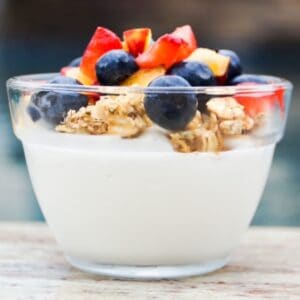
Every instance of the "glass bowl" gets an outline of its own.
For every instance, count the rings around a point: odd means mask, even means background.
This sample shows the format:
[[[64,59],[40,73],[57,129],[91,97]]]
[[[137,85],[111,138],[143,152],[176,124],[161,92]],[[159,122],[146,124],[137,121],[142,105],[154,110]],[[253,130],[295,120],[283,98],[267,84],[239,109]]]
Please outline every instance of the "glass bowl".
[[[57,74],[38,74],[10,78],[7,83],[9,103],[14,131],[23,144],[28,168],[36,196],[47,221],[67,259],[72,265],[88,272],[121,278],[148,279],[177,278],[208,273],[222,267],[228,262],[230,255],[249,225],[262,195],[271,164],[275,147],[283,136],[290,103],[292,88],[291,83],[283,79],[269,76],[258,76],[269,83],[252,85],[176,88],[111,87],[53,84],[47,82]],[[73,93],[94,97],[98,95],[111,97],[156,95],[160,97],[171,94],[178,95],[197,94],[201,111],[209,99],[229,97],[237,99],[249,109],[249,113],[260,125],[247,133],[236,137],[226,137],[224,151],[211,151],[184,153],[175,151],[166,135],[166,131],[154,126],[137,138],[122,138],[116,134],[95,135],[63,133],[54,130],[54,125],[47,122],[42,118],[37,120],[27,112],[35,94],[49,92],[66,95]]]

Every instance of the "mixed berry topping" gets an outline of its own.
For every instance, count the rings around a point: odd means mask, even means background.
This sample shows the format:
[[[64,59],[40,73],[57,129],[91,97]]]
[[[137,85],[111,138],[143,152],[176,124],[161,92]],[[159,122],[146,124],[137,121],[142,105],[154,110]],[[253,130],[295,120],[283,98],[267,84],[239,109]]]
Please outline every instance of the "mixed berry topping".
[[[123,32],[122,39],[109,29],[99,26],[92,36],[82,56],[74,59],[66,66],[61,69],[60,76],[55,77],[50,83],[66,86],[64,88],[48,91],[39,91],[33,94],[26,111],[34,122],[43,120],[56,126],[56,131],[74,133],[103,134],[117,134],[123,137],[136,137],[155,124],[166,130],[170,140],[176,150],[183,152],[200,151],[218,151],[224,149],[224,137],[243,134],[253,130],[267,110],[277,107],[284,111],[284,97],[282,88],[268,92],[240,92],[233,95],[226,92],[229,85],[256,85],[269,83],[264,77],[244,74],[241,60],[236,52],[226,49],[215,50],[199,46],[191,26],[185,25],[154,39],[150,28],[133,28]],[[136,94],[105,95],[97,93],[75,92],[70,91],[69,85],[127,86],[146,88],[152,88]],[[199,92],[195,87],[209,87],[224,86],[224,95]]]

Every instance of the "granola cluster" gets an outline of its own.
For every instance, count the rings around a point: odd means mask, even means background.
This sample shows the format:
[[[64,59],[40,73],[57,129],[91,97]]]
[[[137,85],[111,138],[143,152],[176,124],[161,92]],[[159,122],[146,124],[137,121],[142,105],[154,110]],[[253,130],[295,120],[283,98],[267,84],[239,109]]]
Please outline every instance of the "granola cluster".
[[[75,110],[70,110],[64,120],[60,125],[56,126],[56,131],[67,133],[83,133],[96,135],[98,134],[102,134],[106,133],[108,129],[108,125],[102,120],[96,119],[92,117],[93,106],[84,107],[80,108],[80,110],[76,112]]]
[[[243,133],[252,129],[254,125],[254,120],[245,114],[244,107],[237,102],[233,97],[219,97],[217,98],[213,98],[208,101],[206,105],[207,106],[208,114],[204,114],[201,116],[199,112],[188,126],[187,130],[169,134],[169,137],[174,149],[180,152],[193,152],[197,151],[206,152],[218,152],[224,150],[224,145],[223,140],[225,136],[230,136],[243,134]]]
[[[217,152],[223,150],[223,138],[219,129],[217,121],[215,115],[201,115],[199,111],[194,119],[188,126],[187,130],[168,134],[174,149],[179,152],[185,152],[185,153],[198,151],[205,152]]]
[[[73,133],[84,133],[97,135],[100,134],[116,134],[126,138],[135,137],[141,134],[147,127],[151,126],[151,122],[145,112],[143,101],[143,96],[139,95],[120,95],[118,96],[102,96],[96,104],[81,108],[78,112],[70,111],[62,123],[56,127],[56,130],[60,132]]]
[[[78,112],[70,110],[62,123],[56,127],[56,131],[70,133],[83,133],[96,135],[107,134],[116,134],[125,138],[131,138],[136,137],[143,133],[152,124],[145,112],[142,95],[121,95],[117,96],[102,96],[100,100],[93,105],[81,108]],[[202,114],[198,111],[195,117],[188,125],[186,130],[168,133],[167,135],[174,149],[179,152],[218,152],[224,150],[224,144],[223,140],[228,136],[239,135],[251,130],[254,126],[255,121],[244,113],[244,107],[231,97],[219,97],[211,98],[206,104],[208,113]]]
[[[240,104],[232,97],[224,97],[222,98],[213,98],[208,101],[206,105],[208,110],[211,114],[215,114],[217,118],[221,132],[225,135],[239,135],[246,131],[251,130],[254,126],[254,120],[245,114],[244,107]]]

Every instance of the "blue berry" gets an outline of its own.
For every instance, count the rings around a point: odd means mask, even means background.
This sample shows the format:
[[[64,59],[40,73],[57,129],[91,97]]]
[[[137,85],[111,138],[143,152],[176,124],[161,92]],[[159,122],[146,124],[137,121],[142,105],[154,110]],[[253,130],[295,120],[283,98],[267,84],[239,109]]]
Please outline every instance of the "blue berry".
[[[255,75],[250,75],[252,74],[246,75],[248,74],[244,74],[235,77],[228,83],[231,85],[236,85],[242,83],[253,83],[262,84],[266,84],[268,83],[267,80],[264,79],[259,76]]]
[[[31,102],[33,105],[34,106],[38,108],[40,105],[40,100],[43,96],[47,94],[49,92],[44,91],[40,91],[36,93],[34,93],[31,97]]]
[[[28,106],[28,112],[31,116],[33,115],[29,112],[33,109],[29,108],[33,105],[40,113],[41,117],[47,121],[52,124],[57,124],[61,122],[64,118],[69,110],[79,110],[82,106],[87,106],[88,102],[88,96],[75,92],[65,91],[52,91],[48,92],[44,91],[41,91],[32,95],[31,99],[32,105]],[[74,84],[78,85],[79,84],[75,79],[67,77],[62,76],[58,76],[49,82],[55,84]]]
[[[75,79],[73,78],[61,75],[58,75],[52,79],[49,83],[54,84],[61,84],[72,85],[76,85],[80,84],[81,86],[81,83]]]
[[[242,69],[241,62],[239,57],[234,51],[225,49],[218,50],[219,54],[226,56],[230,58],[230,62],[229,67],[227,74],[227,78],[229,81],[235,77],[241,74],[242,74]]]
[[[205,64],[195,61],[184,61],[178,63],[174,65],[168,70],[168,74],[172,75],[176,75],[182,77],[187,81],[193,86],[209,86],[216,85],[216,81],[212,72],[210,68]]]
[[[41,114],[37,107],[33,105],[29,105],[27,108],[27,111],[33,122],[34,122],[38,121],[41,117]]]
[[[68,64],[68,66],[73,67],[79,67],[82,59],[82,57],[78,57],[74,59]]]
[[[196,113],[198,104],[196,95],[194,93],[170,92],[162,91],[158,93],[149,93],[145,95],[144,102],[146,113],[153,122],[166,129],[174,131],[183,130],[194,117]],[[165,75],[157,78],[152,81],[149,86],[153,88],[156,87],[192,87],[184,78],[174,75]]]
[[[39,108],[45,120],[52,124],[57,124],[61,122],[64,118],[69,110],[73,110],[78,111],[82,106],[87,106],[88,102],[87,96],[80,94],[72,92],[49,92],[38,99],[37,106]]]
[[[101,56],[101,57],[96,64],[96,71],[97,77],[99,81],[102,85],[119,85],[123,81],[129,77],[138,70],[138,65],[137,65],[133,56],[127,52],[123,50],[112,50]]]

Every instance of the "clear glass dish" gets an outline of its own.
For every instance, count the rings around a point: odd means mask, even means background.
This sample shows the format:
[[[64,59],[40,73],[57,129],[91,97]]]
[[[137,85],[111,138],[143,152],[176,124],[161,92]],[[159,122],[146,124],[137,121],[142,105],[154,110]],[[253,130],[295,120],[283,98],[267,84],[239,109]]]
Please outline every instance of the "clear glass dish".
[[[66,257],[72,265],[88,272],[121,278],[147,279],[177,278],[208,273],[224,266],[250,223],[263,192],[271,164],[275,147],[283,136],[291,97],[292,85],[286,80],[269,76],[260,76],[267,84],[229,86],[174,88],[111,87],[51,84],[47,82],[57,74],[39,74],[15,77],[8,80],[7,84],[9,101],[14,132],[22,142],[31,179],[38,200],[46,219]],[[209,98],[232,97],[251,104],[258,111],[267,104],[267,110],[263,115],[263,125],[237,138],[226,138],[226,151],[180,153],[175,151],[166,136],[166,132],[157,128],[148,130],[138,138],[124,139],[116,135],[95,135],[60,133],[55,131],[54,126],[41,119],[33,123],[28,113],[28,106],[35,93],[49,91],[56,93],[79,93],[85,95],[132,95],[197,94],[200,108]]]

